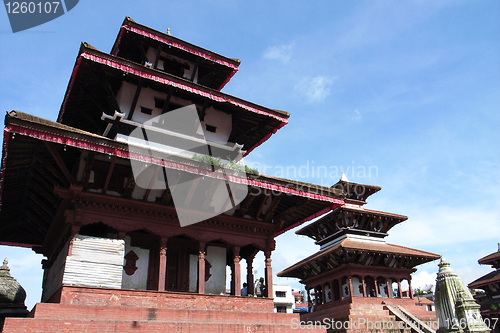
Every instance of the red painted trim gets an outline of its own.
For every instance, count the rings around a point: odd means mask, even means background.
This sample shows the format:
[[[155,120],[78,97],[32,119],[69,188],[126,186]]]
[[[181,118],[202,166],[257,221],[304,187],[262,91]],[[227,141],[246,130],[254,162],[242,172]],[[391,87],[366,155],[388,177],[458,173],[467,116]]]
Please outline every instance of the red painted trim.
[[[239,69],[235,69],[225,80],[219,87],[217,90],[219,91],[222,90],[222,89],[230,80],[236,73],[238,70]]]
[[[286,125],[286,123],[282,123],[276,127],[273,131],[273,132],[268,134],[249,149],[247,150],[243,156],[244,157],[246,156],[252,151],[266,141],[274,134],[281,128]]]
[[[22,127],[17,125],[8,125],[5,129],[5,131],[18,133],[29,137],[74,147],[98,152],[119,157],[131,159],[162,166],[195,174],[221,179],[228,180],[235,183],[243,184],[295,195],[307,198],[334,203],[336,207],[345,203],[341,200],[318,194],[307,192],[301,189],[289,187],[290,183],[284,186],[273,184],[251,179],[238,177],[220,172],[216,172],[178,163],[136,153],[132,153],[128,150],[118,149],[76,139],[69,138],[65,136]],[[306,222],[306,219],[300,222]]]
[[[22,243],[8,242],[1,241],[0,244],[0,245],[11,246],[17,247],[30,248],[41,246],[38,244],[26,244]]]
[[[77,73],[81,62],[81,57],[78,57],[77,61],[72,73],[68,89],[67,90],[66,95],[64,99],[63,104],[61,108],[61,111],[58,118],[58,122],[61,122],[66,106],[68,98],[73,86],[75,79]]]
[[[8,152],[8,146],[10,134],[6,127],[4,130],[3,152],[2,163],[0,173],[0,215],[1,213],[2,201],[5,177],[6,167]]]
[[[210,99],[219,102],[227,102],[236,106],[238,106],[252,112],[274,118],[286,124],[288,121],[286,118],[264,111],[228,98],[221,97],[208,92],[193,88],[181,83],[175,82],[171,80],[136,69],[124,64],[117,63],[117,62],[84,52],[79,56],[86,59],[118,69],[131,74],[175,87]]]
[[[119,47],[121,40],[122,37],[125,30],[125,28],[123,25],[120,29],[119,35],[118,36],[116,45],[117,45],[116,49],[114,53],[115,57],[117,55],[119,51]]]
[[[128,25],[125,25],[121,27],[136,33],[150,38],[161,42],[196,55],[233,69],[238,69],[238,66],[237,66],[219,58],[212,55],[207,54],[201,51],[193,49],[187,46],[168,39],[162,37],[143,30],[138,28],[132,27]]]

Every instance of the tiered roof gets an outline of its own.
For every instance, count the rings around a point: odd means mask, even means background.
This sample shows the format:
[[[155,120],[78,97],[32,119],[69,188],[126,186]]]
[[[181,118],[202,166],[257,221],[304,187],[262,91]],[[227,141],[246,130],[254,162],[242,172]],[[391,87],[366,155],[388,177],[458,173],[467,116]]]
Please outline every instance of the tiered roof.
[[[331,188],[341,189],[346,193],[345,204],[341,206],[314,222],[298,230],[296,234],[307,236],[315,240],[317,244],[321,246],[320,251],[311,256],[280,272],[277,276],[286,277],[295,277],[304,280],[317,276],[345,265],[354,265],[358,267],[384,267],[388,269],[412,269],[416,266],[440,258],[437,254],[386,243],[384,239],[391,228],[408,219],[403,215],[390,213],[367,209],[363,207],[368,197],[382,189],[377,186],[349,182],[343,174],[343,178]]]

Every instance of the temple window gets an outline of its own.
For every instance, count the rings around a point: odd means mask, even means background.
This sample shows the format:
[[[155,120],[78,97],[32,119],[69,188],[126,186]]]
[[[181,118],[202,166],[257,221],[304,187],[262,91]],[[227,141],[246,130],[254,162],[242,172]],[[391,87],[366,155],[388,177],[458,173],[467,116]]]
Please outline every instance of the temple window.
[[[216,127],[211,125],[206,125],[206,129],[207,131],[215,133],[216,131]]]

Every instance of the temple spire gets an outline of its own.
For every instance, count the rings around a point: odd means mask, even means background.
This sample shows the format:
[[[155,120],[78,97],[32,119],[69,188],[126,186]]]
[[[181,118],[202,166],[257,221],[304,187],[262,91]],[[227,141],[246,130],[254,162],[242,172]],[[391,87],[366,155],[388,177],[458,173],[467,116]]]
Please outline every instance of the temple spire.
[[[439,271],[436,279],[435,300],[436,314],[439,324],[438,333],[461,332],[489,332],[490,330],[484,323],[479,312],[479,306],[474,300],[469,290],[465,284],[451,268],[451,264],[442,257],[439,266]]]

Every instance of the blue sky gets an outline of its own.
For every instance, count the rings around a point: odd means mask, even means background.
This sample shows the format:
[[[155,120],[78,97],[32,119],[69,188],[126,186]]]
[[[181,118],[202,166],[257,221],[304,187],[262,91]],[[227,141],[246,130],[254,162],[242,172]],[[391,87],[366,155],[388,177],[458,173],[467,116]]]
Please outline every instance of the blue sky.
[[[13,35],[5,11],[0,10],[0,111],[16,109],[55,121],[82,40],[109,53],[125,15],[160,32],[170,28],[174,36],[242,62],[240,70],[222,91],[265,106],[291,112],[290,123],[247,157],[245,162],[258,167],[262,173],[325,185],[334,185],[344,170],[351,181],[381,186],[383,190],[368,199],[368,208],[406,215],[410,218],[390,231],[389,242],[441,254],[467,284],[491,270],[476,263],[479,258],[495,251],[500,240],[500,111],[500,2],[496,1],[221,1],[99,1],[81,0],[73,10],[49,23]],[[29,250],[0,246],[0,256],[9,258],[12,275],[27,289],[30,308],[39,300],[42,258]],[[310,239],[297,236],[292,231],[277,238],[277,248],[273,255],[273,269],[276,273],[319,249]],[[418,267],[413,279],[416,286],[432,283],[438,266],[435,262]],[[325,167],[329,173],[316,174],[319,166]],[[299,287],[296,280],[279,281]],[[262,275],[262,257],[256,267]]]

